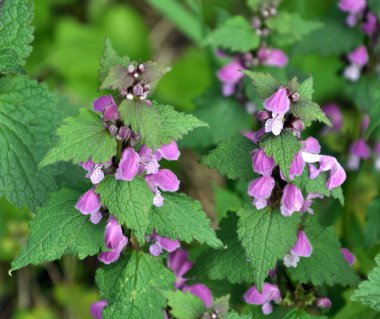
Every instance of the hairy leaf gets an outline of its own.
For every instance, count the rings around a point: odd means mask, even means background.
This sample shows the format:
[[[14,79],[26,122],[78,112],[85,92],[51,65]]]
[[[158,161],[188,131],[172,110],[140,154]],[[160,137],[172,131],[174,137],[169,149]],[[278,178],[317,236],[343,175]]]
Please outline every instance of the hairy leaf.
[[[196,239],[199,243],[204,243],[212,247],[221,247],[221,242],[216,236],[214,231],[211,227],[210,222],[206,214],[203,210],[199,202],[192,199],[184,194],[165,194],[165,204],[161,207],[153,207],[152,224],[156,231],[159,235],[181,240],[182,241],[189,243]]]
[[[109,210],[111,215],[115,216],[118,221],[134,231],[136,236],[140,243],[144,244],[146,235],[150,221],[150,210],[153,200],[153,195],[144,179],[137,177],[133,180],[129,182],[115,180],[114,176],[108,176],[96,187],[96,192],[100,195],[101,201]]]
[[[27,0],[4,0],[0,5],[0,73],[9,73],[20,72],[22,67],[25,63],[25,59],[30,55],[32,48],[30,44],[33,39],[33,28],[31,24],[33,17],[32,3]]]
[[[107,307],[103,310],[103,319],[123,318],[144,319],[163,319],[164,315],[162,309],[166,308],[166,302],[165,293],[173,288],[175,278],[172,272],[163,265],[161,258],[156,258],[142,252],[133,252],[128,258],[124,257],[120,258],[118,262],[111,265],[100,268],[97,272],[96,277],[96,281],[99,287],[102,298],[106,299],[108,303]]]
[[[278,80],[268,73],[256,72],[246,70],[242,72],[249,77],[253,81],[253,85],[259,98],[264,99],[268,98],[269,97],[277,91],[277,90],[281,85],[281,84]]]
[[[292,104],[290,111],[291,114],[300,119],[304,122],[305,126],[310,126],[313,121],[318,121],[323,123],[329,126],[333,126],[326,115],[321,109],[319,105],[308,99],[300,98],[297,102]]]
[[[252,163],[251,154],[255,146],[248,138],[239,134],[231,137],[227,140],[221,143],[212,151],[207,156],[203,157],[202,162],[204,164],[211,168],[217,169],[220,174],[232,179],[237,179],[252,180],[255,176],[252,167]]]
[[[301,148],[302,144],[294,135],[292,130],[284,130],[280,135],[276,136],[268,134],[261,139],[260,143],[260,147],[263,147],[265,152],[267,156],[271,157],[272,156],[276,163],[280,168],[283,174],[288,181],[290,177],[289,171],[295,155]]]
[[[201,317],[205,313],[206,309],[202,300],[199,298],[187,292],[184,293],[179,290],[175,291],[172,291],[165,294],[168,299],[168,305],[171,309],[170,312],[175,318],[182,319],[197,319]]]
[[[255,283],[259,289],[262,289],[263,284],[268,275],[269,271],[275,268],[277,260],[282,259],[289,251],[296,241],[297,226],[300,221],[300,214],[294,214],[290,217],[284,217],[277,211],[271,211],[269,207],[257,211],[253,205],[247,205],[238,211],[239,218],[238,227],[238,236],[254,269],[254,273]]]
[[[74,207],[82,193],[68,189],[63,189],[52,194],[47,204],[43,207],[37,210],[37,215],[30,223],[30,231],[28,240],[26,245],[21,251],[11,265],[11,271],[19,269],[29,264],[34,264],[34,265],[59,259],[65,254],[77,255],[81,259],[99,252],[103,248],[105,222],[95,225],[90,222],[89,217],[82,214]]]
[[[222,48],[228,49],[235,52],[245,52],[250,51],[257,48],[259,44],[259,38],[256,34],[247,20],[242,16],[235,16],[228,19],[208,36],[206,40],[207,43]]]
[[[380,242],[380,228],[378,227],[380,224],[380,197],[377,197],[370,203],[367,209],[367,220],[365,229],[364,233],[366,238],[366,242],[368,246],[370,246],[375,245],[379,240]]]
[[[92,111],[82,108],[77,116],[72,117],[65,119],[64,124],[57,130],[57,134],[59,137],[59,142],[44,158],[40,164],[41,167],[60,161],[73,161],[73,163],[77,163],[87,161],[90,157],[95,163],[106,162],[116,154],[116,140],[103,125],[99,117],[99,115]]]

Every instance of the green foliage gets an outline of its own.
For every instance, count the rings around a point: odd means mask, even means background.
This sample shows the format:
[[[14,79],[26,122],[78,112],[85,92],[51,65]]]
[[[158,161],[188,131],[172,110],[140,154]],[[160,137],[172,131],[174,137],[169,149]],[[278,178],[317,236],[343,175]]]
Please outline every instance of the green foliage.
[[[197,259],[193,271],[194,273],[203,275],[213,280],[227,280],[231,283],[235,284],[239,284],[243,282],[250,283],[254,281],[254,271],[246,256],[245,252],[238,239],[237,233],[237,223],[238,219],[235,214],[230,213],[227,218],[223,219],[220,224],[220,228],[217,232],[218,237],[222,240],[224,247],[221,249],[206,249]]]
[[[217,214],[218,220],[220,220],[225,217],[226,217],[228,211],[231,211],[236,212],[242,205],[242,201],[238,195],[231,191],[227,189],[220,187],[216,185],[213,185],[215,208],[215,210]]]
[[[380,241],[380,230],[378,226],[379,224],[380,226],[380,197],[377,197],[370,203],[367,209],[367,218],[366,225],[364,233],[366,238],[366,242],[368,246],[371,246],[375,244],[379,241]]]
[[[247,20],[242,16],[238,15],[228,19],[223,22],[217,29],[210,33],[206,40],[206,44],[211,44],[217,47],[228,49],[235,52],[245,52],[250,51],[256,49],[259,45],[259,38],[256,34]]]
[[[297,227],[300,221],[300,214],[294,214],[290,217],[284,217],[277,211],[271,211],[269,207],[257,211],[253,205],[249,204],[238,211],[239,218],[238,227],[238,236],[254,269],[254,273],[255,283],[258,288],[262,289],[263,284],[268,275],[269,271],[275,268],[277,260],[283,258],[289,251],[296,241]]]
[[[140,134],[143,142],[149,147],[156,149],[163,144],[167,144],[174,140],[179,140],[188,132],[198,127],[207,126],[207,124],[199,120],[192,115],[175,111],[173,107],[154,103],[152,107],[143,102],[124,100],[119,107],[121,115],[126,125],[131,125],[133,131]]]
[[[231,311],[229,314],[228,312],[227,319],[251,319],[252,317],[248,314],[239,314],[234,311]]]
[[[377,255],[375,259],[377,265],[368,275],[368,280],[362,282],[359,286],[358,290],[356,290],[352,296],[352,300],[357,301],[369,306],[375,310],[380,312],[380,255]]]
[[[293,52],[297,54],[316,54],[327,55],[347,53],[362,44],[363,40],[363,34],[358,29],[352,28],[348,28],[343,22],[336,19],[334,19],[323,21],[323,26],[305,36],[294,48]]]
[[[30,223],[30,234],[26,245],[11,265],[11,271],[17,270],[29,264],[38,264],[58,259],[65,254],[77,255],[81,259],[99,252],[103,246],[105,222],[94,225],[89,221],[89,217],[82,214],[74,207],[81,195],[79,192],[68,189],[64,189],[52,194],[49,201],[44,207],[37,210],[37,215]]]
[[[0,146],[1,150],[0,189],[1,196],[5,196],[9,201],[20,207],[26,204],[30,209],[34,209],[44,203],[47,199],[48,193],[54,190],[56,186],[53,177],[53,170],[38,170],[37,166],[42,157],[49,149],[54,140],[54,130],[60,123],[68,107],[67,101],[50,92],[47,87],[23,76],[5,77],[0,79]]]
[[[254,87],[258,97],[262,99],[265,99],[269,97],[277,91],[281,84],[278,80],[268,73],[256,72],[245,70],[243,73],[249,77],[253,82]]]
[[[268,134],[261,139],[260,144],[267,156],[272,157],[280,168],[283,174],[288,181],[290,179],[289,172],[292,163],[296,154],[301,149],[302,145],[301,143],[294,134],[292,130],[287,129],[283,131],[280,135],[276,136],[271,134]]]
[[[203,315],[206,310],[202,300],[199,298],[187,292],[184,293],[179,290],[175,291],[172,291],[165,294],[168,299],[168,305],[171,309],[170,312],[175,318],[182,319],[198,319]]]
[[[380,3],[376,0],[369,0],[368,3],[369,7],[373,13],[374,12],[377,16],[379,19],[380,15]]]
[[[103,319],[123,318],[146,319],[146,318],[157,319],[163,319],[163,314],[162,309],[166,307],[166,303],[165,292],[173,289],[175,277],[171,271],[164,267],[160,258],[155,258],[142,252],[133,252],[128,258],[122,257],[118,262],[111,265],[100,268],[97,272],[96,277],[96,281],[99,287],[102,298],[108,300],[108,305],[103,311]]]
[[[32,4],[27,0],[5,0],[0,5],[0,72],[5,74],[10,73],[19,72],[23,71],[21,67],[25,64],[25,59],[30,55],[32,48],[30,44],[33,39],[33,27],[30,25],[33,18]]]
[[[137,238],[141,244],[145,243],[145,235],[148,229],[150,221],[150,209],[152,205],[153,195],[144,179],[137,177],[130,182],[117,180],[112,176],[108,176],[97,186],[96,191],[100,196],[102,204],[106,205],[112,215],[115,216],[119,223],[123,224],[134,231]]]
[[[337,319],[355,319],[359,318],[374,319],[380,319],[380,313],[365,305],[360,303],[361,302],[355,302],[351,300],[352,292],[352,290],[348,290],[343,294],[346,302],[345,306],[332,318]]]
[[[303,37],[321,28],[323,25],[323,23],[305,20],[297,13],[292,13],[281,11],[276,16],[269,18],[266,22],[266,24],[274,33],[271,37],[276,44],[282,46],[291,45],[301,41]]]
[[[234,179],[241,178],[239,179],[250,180],[255,177],[252,167],[251,153],[255,147],[252,141],[240,134],[231,137],[227,140],[221,143],[212,151],[202,159],[202,163],[211,168],[217,169],[220,174],[229,178]]]
[[[294,309],[290,311],[282,318],[287,319],[327,319],[327,317],[325,316],[315,316],[310,314],[303,310],[299,309]]]
[[[316,194],[318,193],[324,196],[330,196],[330,192],[327,188],[326,185],[327,179],[326,174],[328,173],[322,173],[318,175],[319,176],[313,179],[310,179],[309,174],[309,169],[306,165],[304,169],[304,170],[300,176],[296,176],[294,177],[294,181],[293,183],[300,189],[304,191],[304,193],[309,194]]]
[[[210,222],[206,214],[203,210],[199,202],[192,199],[184,194],[165,194],[165,204],[161,207],[154,207],[152,215],[152,225],[159,235],[181,240],[182,241],[189,243],[195,240],[216,248],[221,246],[220,240],[216,237],[215,233],[211,227]]]
[[[65,119],[64,124],[56,131],[59,138],[58,144],[52,149],[48,153],[40,163],[41,167],[60,161],[73,161],[73,163],[85,162],[90,158],[97,163],[101,162],[104,163],[116,154],[116,140],[103,125],[98,114],[92,111],[82,108],[77,116],[72,117]]]
[[[341,246],[338,238],[333,227],[329,227],[325,229],[316,223],[311,223],[303,227],[313,248],[311,257],[305,258],[301,258],[296,268],[289,268],[288,271],[292,279],[304,283],[311,283],[316,286],[319,286],[325,284],[331,286],[337,284],[345,286],[349,285],[353,286],[357,284],[359,279],[354,270],[349,266],[340,250]]]

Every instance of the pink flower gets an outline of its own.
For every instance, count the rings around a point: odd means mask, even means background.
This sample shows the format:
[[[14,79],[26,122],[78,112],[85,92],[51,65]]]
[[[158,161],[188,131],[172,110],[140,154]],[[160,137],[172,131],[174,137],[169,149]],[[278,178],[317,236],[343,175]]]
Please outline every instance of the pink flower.
[[[360,138],[351,145],[350,150],[350,157],[347,165],[349,169],[356,170],[359,168],[361,158],[362,159],[368,159],[370,156],[371,152],[370,148],[366,142],[363,138]]]
[[[348,13],[353,14],[358,14],[365,10],[366,6],[366,0],[340,0],[338,5],[341,10]]]
[[[103,114],[103,119],[107,121],[112,120],[116,120],[120,118],[120,114],[119,114],[117,106],[112,96],[113,95],[105,95],[107,96],[102,96],[96,99],[93,103],[93,109],[98,112],[102,112]]]
[[[284,52],[278,49],[273,49],[261,47],[257,52],[257,56],[260,62],[264,65],[278,67],[282,67],[286,66],[288,62],[288,58]]]
[[[279,289],[277,285],[268,283],[264,283],[263,288],[261,294],[258,290],[255,285],[249,288],[244,295],[244,299],[246,303],[251,304],[257,305],[261,305],[263,314],[267,315],[273,312],[271,301],[277,302],[281,300],[281,294]]]
[[[161,194],[160,190],[165,191],[174,192],[178,191],[180,183],[177,177],[173,172],[168,169],[161,169],[155,174],[147,174],[144,178],[152,192],[156,194],[155,195],[153,200],[153,204],[158,207],[163,206],[164,199]]]
[[[82,214],[86,215],[90,215],[90,219],[92,223],[96,224],[99,223],[102,218],[102,214],[100,213],[101,203],[99,196],[95,192],[95,190],[91,188],[91,189],[86,192],[86,193],[82,195],[75,206],[75,208],[79,210]]]
[[[377,19],[376,15],[371,12],[368,12],[366,16],[366,20],[362,25],[362,29],[367,35],[371,36],[375,33],[377,25]]]
[[[343,116],[338,105],[334,103],[330,103],[323,106],[323,110],[332,123],[332,127],[334,131],[340,131],[342,127],[343,123]]]
[[[96,319],[102,319],[102,313],[103,309],[107,306],[107,301],[105,300],[101,300],[96,302],[92,304],[91,305],[90,312],[93,318]]]
[[[274,166],[275,168],[275,163],[272,157],[268,157],[265,153],[263,149],[256,149],[253,151],[252,158],[252,165],[253,169],[256,173],[261,174],[265,176],[271,176]]]
[[[234,58],[231,62],[219,70],[217,74],[219,79],[223,84],[222,91],[224,96],[228,96],[232,95],[235,91],[235,87],[240,81],[243,78],[244,74],[240,71],[244,69],[244,67],[240,62],[238,58]]]
[[[326,309],[331,308],[332,303],[330,299],[326,297],[319,297],[318,299],[317,297],[316,303],[317,307],[318,307],[322,309]]]
[[[190,285],[186,285],[181,289],[185,292],[187,291],[201,299],[206,307],[209,308],[211,307],[213,302],[213,298],[212,294],[210,290],[207,286],[203,284],[198,283],[196,284]]]
[[[297,240],[295,244],[291,250],[289,254],[285,255],[284,259],[284,263],[286,267],[296,267],[300,259],[300,257],[305,257],[307,258],[311,256],[312,252],[312,247],[309,240],[306,235],[307,234],[303,231],[299,231],[297,235]]]
[[[288,96],[287,89],[284,87],[280,87],[275,93],[264,101],[264,108],[269,111],[276,114],[277,115],[283,115],[289,110],[290,106],[290,100]]]
[[[158,256],[165,250],[170,253],[173,252],[180,247],[180,242],[177,240],[173,240],[169,238],[160,236],[156,233],[154,232],[151,237],[151,239],[154,243],[149,247],[149,251],[152,255],[156,257]]]
[[[254,198],[253,203],[256,207],[259,210],[266,207],[268,198],[270,197],[273,189],[275,185],[275,181],[273,177],[269,176],[263,176],[251,181],[251,182],[248,187],[248,194],[252,197]]]
[[[359,47],[349,54],[348,55],[348,59],[352,64],[357,65],[361,67],[365,66],[368,63],[369,57],[367,49],[364,45],[359,46]]]
[[[303,197],[301,192],[295,185],[291,184],[288,184],[284,187],[283,192],[281,204],[281,214],[284,216],[291,216],[294,212],[301,211],[304,202]]]
[[[133,148],[129,147],[125,149],[124,149],[122,153],[118,168],[117,168],[115,176],[115,179],[120,180],[131,181],[136,176],[138,172],[139,162],[139,155]]]
[[[350,250],[346,248],[341,248],[341,252],[342,252],[344,258],[351,267],[355,262],[356,260],[356,257],[352,254]]]

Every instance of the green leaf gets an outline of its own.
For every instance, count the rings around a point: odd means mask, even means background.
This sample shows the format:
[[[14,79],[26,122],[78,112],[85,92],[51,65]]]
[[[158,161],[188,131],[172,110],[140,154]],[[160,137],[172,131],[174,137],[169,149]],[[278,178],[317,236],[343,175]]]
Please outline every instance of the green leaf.
[[[105,77],[101,84],[100,89],[103,90],[107,89],[118,90],[120,91],[124,89],[132,86],[134,82],[134,78],[130,75],[128,71],[128,67],[124,65],[118,65],[111,67],[108,73]]]
[[[364,232],[366,240],[367,245],[370,246],[374,245],[378,242],[380,241],[380,227],[379,229],[380,221],[380,197],[377,197],[370,203],[367,209],[367,217],[366,226]]]
[[[229,190],[225,188],[220,187],[215,184],[212,185],[212,186],[214,193],[215,210],[219,221],[220,220],[225,217],[226,217],[228,211],[232,211],[235,212],[242,207],[242,201],[238,195],[236,193]]]
[[[311,100],[314,92],[314,87],[313,89],[314,84],[313,77],[310,77],[304,81],[300,84],[298,88],[298,92],[300,96],[300,98],[305,99]]]
[[[306,99],[302,99],[300,98],[297,102],[292,104],[290,111],[291,114],[300,119],[304,122],[305,126],[310,126],[313,121],[318,121],[323,123],[329,126],[333,126],[326,115],[321,109],[319,105],[310,100]]]
[[[118,66],[123,66],[127,67],[130,63],[131,62],[129,57],[125,56],[124,57],[120,57],[114,49],[111,42],[109,38],[105,38],[105,45],[104,49],[103,54],[100,60],[99,77],[100,82],[104,83],[103,82],[105,79],[109,74],[112,68]]]
[[[0,162],[0,196],[4,196],[11,202],[20,207],[27,205],[33,210],[47,200],[48,194],[56,188],[51,169],[38,170],[37,165],[44,155],[50,148],[54,140],[54,130],[59,126],[64,114],[68,109],[68,104],[65,100],[50,92],[45,84],[40,84],[23,76],[5,77],[0,79],[0,147],[1,151]]]
[[[133,252],[129,258],[124,257],[120,258],[118,262],[111,265],[103,267],[97,271],[96,280],[100,290],[101,296],[108,301],[108,305],[103,311],[103,319],[127,318],[140,319],[163,319],[163,310],[166,306],[165,292],[173,289],[175,278],[172,272],[164,266],[160,258],[155,258],[142,252]]]
[[[161,207],[154,207],[152,214],[152,224],[156,231],[159,235],[176,239],[189,243],[195,240],[203,244],[204,243],[212,247],[220,247],[222,242],[217,238],[213,229],[211,228],[210,221],[206,214],[203,210],[199,202],[192,199],[184,194],[165,194],[165,204]]]
[[[298,13],[291,13],[283,11],[279,11],[275,16],[270,18],[266,20],[266,24],[273,33],[271,36],[273,41],[278,45],[282,46],[291,45],[298,42],[302,40],[303,37],[309,34],[314,31],[319,30],[323,25],[322,23],[313,21],[309,21],[302,19]]]
[[[65,254],[77,255],[81,260],[87,256],[94,255],[102,249],[104,242],[104,231],[105,225],[104,221],[94,226],[89,220],[89,217],[82,214],[74,207],[82,193],[68,189],[63,189],[52,194],[47,204],[43,207],[37,210],[37,215],[30,223],[30,231],[28,240],[26,245],[11,265],[11,271],[19,269],[29,264],[38,264],[54,260],[59,259]]]
[[[309,169],[306,165],[304,169],[304,170],[300,176],[295,176],[293,182],[299,189],[303,190],[305,194],[316,194],[318,193],[328,197],[330,196],[330,192],[327,188],[326,185],[327,179],[326,174],[328,173],[322,173],[318,175],[319,176],[311,180],[310,177]]]
[[[145,238],[150,222],[150,211],[153,200],[153,195],[144,179],[139,177],[134,178],[131,182],[115,180],[114,176],[108,176],[97,186],[96,191],[100,196],[102,202],[109,210],[111,215],[115,216],[119,223],[124,224],[135,232],[136,237],[141,244],[145,243]]]
[[[337,319],[355,319],[359,318],[372,319],[380,319],[380,313],[374,310],[368,306],[364,305],[359,302],[355,302],[351,300],[350,301],[352,294],[352,290],[348,290],[343,293],[343,294],[345,302],[345,306],[332,318]]]
[[[217,47],[228,49],[235,52],[245,52],[253,50],[257,48],[259,44],[260,40],[247,20],[242,16],[238,15],[228,19],[225,21],[215,30],[207,37],[206,42],[207,44],[211,44]]]
[[[380,253],[375,259],[377,265],[368,275],[368,280],[362,282],[352,296],[351,300],[358,301],[369,306],[375,310],[380,312]]]
[[[364,34],[358,29],[348,27],[338,19],[323,21],[324,22],[323,26],[305,36],[302,40],[295,45],[293,52],[296,54],[318,54],[324,55],[341,54],[346,53],[354,49],[363,43]]]
[[[376,0],[368,0],[368,3],[369,7],[373,13],[374,12],[377,16],[379,19],[380,17],[380,2]]]
[[[300,309],[293,309],[287,313],[283,318],[284,319],[328,319],[328,317],[324,316],[315,316],[308,313],[304,310]]]
[[[155,102],[153,104],[160,116],[163,131],[162,134],[162,144],[166,144],[171,142],[173,140],[179,140],[183,138],[187,133],[199,127],[208,127],[207,123],[201,121],[197,118],[191,114],[187,114],[180,112],[176,111],[172,106],[166,105],[161,105]]]
[[[40,164],[41,167],[60,161],[73,161],[73,163],[77,163],[87,161],[90,157],[95,163],[106,162],[117,153],[117,144],[115,139],[103,125],[98,114],[92,111],[82,108],[77,116],[72,117],[65,119],[64,124],[57,130],[57,134],[59,137],[59,142],[44,158]]]
[[[267,156],[271,157],[272,156],[276,163],[280,168],[283,174],[288,181],[290,179],[289,172],[292,163],[297,152],[301,149],[302,145],[300,141],[294,135],[292,130],[286,129],[281,134],[277,136],[270,134],[265,135],[260,142],[260,147],[263,147],[265,152]]]
[[[202,163],[211,168],[217,169],[220,174],[232,179],[238,179],[250,180],[255,177],[252,167],[252,163],[251,154],[255,146],[251,140],[240,134],[231,137],[227,140],[221,143],[212,151],[206,156],[202,158]]]
[[[305,258],[301,258],[296,268],[288,268],[288,271],[292,279],[304,283],[311,283],[316,286],[326,284],[330,286],[337,284],[345,286],[348,285],[352,286],[356,285],[358,281],[358,277],[353,269],[348,264],[345,260],[340,250],[341,246],[334,229],[335,228],[329,227],[325,229],[316,223],[307,225],[303,228],[313,248],[311,257]]]
[[[254,271],[251,265],[247,259],[245,251],[238,239],[237,232],[237,223],[238,219],[236,214],[230,213],[227,218],[223,219],[220,224],[220,228],[217,232],[218,237],[222,240],[224,247],[221,249],[207,249],[200,255],[198,257],[193,267],[192,272],[197,275],[206,276],[212,280],[226,280],[234,284],[241,284],[242,282],[251,283],[254,279]]]
[[[253,11],[255,12],[259,10],[262,4],[265,4],[263,3],[268,2],[268,0],[247,0],[247,4],[252,10]]]
[[[175,290],[177,291],[172,291],[165,294],[168,299],[168,305],[171,309],[170,312],[173,317],[180,319],[197,319],[201,317],[205,313],[206,309],[202,300],[199,298],[193,295],[188,292],[183,292],[179,290]]]
[[[269,97],[277,91],[277,90],[281,85],[281,84],[278,80],[268,73],[256,72],[251,71],[247,70],[244,70],[243,73],[252,79],[254,87],[259,98],[264,99],[268,98]]]
[[[227,318],[228,319],[252,319],[252,316],[248,314],[239,314],[234,311],[232,311],[228,313]]]
[[[6,0],[1,2],[0,5],[0,73],[7,73],[21,71],[21,66],[25,65],[25,59],[30,55],[32,48],[30,44],[33,39],[33,28],[31,24],[33,17],[33,11],[31,2],[27,0]]]
[[[272,211],[268,207],[259,211],[251,204],[244,207],[238,211],[239,218],[238,227],[238,236],[254,269],[255,284],[261,290],[264,282],[268,275],[269,271],[275,268],[277,260],[283,258],[289,251],[296,241],[297,227],[300,221],[300,214],[294,214],[290,217],[284,217],[277,211]]]

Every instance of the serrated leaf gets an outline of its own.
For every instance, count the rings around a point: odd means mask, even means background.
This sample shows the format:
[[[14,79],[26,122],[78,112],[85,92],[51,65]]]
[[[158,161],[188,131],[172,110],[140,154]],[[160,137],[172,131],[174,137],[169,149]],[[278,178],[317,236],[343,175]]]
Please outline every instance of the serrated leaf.
[[[376,0],[368,0],[368,6],[370,7],[371,11],[375,13],[379,19],[380,17],[380,2]]]
[[[215,30],[206,38],[206,43],[211,44],[218,47],[228,49],[235,52],[247,52],[256,49],[258,46],[260,41],[258,37],[247,20],[242,16],[238,15],[228,19]]]
[[[312,77],[310,77],[304,81],[300,84],[298,88],[298,92],[300,96],[301,99],[306,99],[311,100],[314,92],[314,90],[313,86],[314,86],[313,82],[314,82]]]
[[[290,217],[284,217],[277,211],[272,211],[268,207],[259,211],[252,205],[247,205],[238,211],[239,218],[238,227],[238,236],[254,269],[255,284],[261,290],[264,282],[268,275],[269,271],[275,268],[277,260],[282,259],[289,251],[296,241],[297,227],[300,221],[300,214],[294,214]]]
[[[253,82],[254,87],[259,98],[264,99],[268,98],[269,97],[277,91],[277,90],[281,85],[281,84],[278,80],[268,73],[256,72],[251,71],[247,70],[244,70],[243,73],[249,77]]]
[[[367,209],[366,226],[364,232],[366,240],[367,245],[369,246],[374,245],[379,241],[380,241],[380,226],[379,228],[380,222],[380,197],[377,197],[369,204]]]
[[[287,45],[291,45],[300,41],[305,36],[321,28],[324,25],[320,22],[304,20],[298,13],[291,13],[283,11],[279,11],[275,16],[270,18],[266,20],[266,24],[273,33],[271,36],[273,41],[278,45],[283,46]]]
[[[124,65],[115,65],[117,66],[112,66],[107,74],[101,84],[100,89],[105,90],[105,89],[120,90],[120,91],[131,86],[134,82],[134,78],[130,75],[128,71],[128,67]]]
[[[100,82],[102,83],[105,79],[109,73],[112,68],[117,66],[118,65],[119,65],[127,67],[130,63],[131,62],[129,57],[125,56],[122,57],[118,55],[116,51],[115,51],[109,38],[105,38],[105,45],[104,50],[102,56],[100,60],[99,77]]]
[[[25,65],[25,59],[30,55],[32,48],[30,44],[33,39],[33,31],[34,29],[31,24],[33,17],[33,11],[31,2],[27,0],[4,0],[0,5],[0,73],[4,73],[17,72],[21,71],[21,66]]]
[[[102,314],[104,319],[128,318],[139,319],[164,319],[163,310],[166,306],[165,292],[173,289],[175,278],[172,272],[164,266],[160,258],[156,258],[142,252],[133,252],[128,258],[124,257],[120,258],[118,262],[111,265],[103,267],[97,271],[96,277],[96,281],[99,287],[102,298],[106,299],[108,303]]]
[[[233,311],[232,311],[228,313],[227,318],[228,319],[252,319],[252,316],[248,314],[238,314],[237,312]]]
[[[357,284],[359,278],[354,271],[348,264],[340,251],[341,247],[340,243],[333,227],[329,227],[325,229],[316,223],[307,225],[303,228],[313,248],[311,257],[305,258],[301,258],[296,268],[288,268],[288,271],[292,279],[304,283],[311,283],[316,286],[326,284],[330,286],[337,284],[345,286],[349,285],[353,286]]]
[[[377,265],[368,275],[368,280],[362,282],[352,296],[351,300],[358,301],[369,306],[375,310],[380,312],[380,255],[377,255],[375,259]]]
[[[252,163],[251,154],[255,146],[251,140],[240,134],[231,137],[227,140],[221,143],[212,151],[206,156],[202,158],[202,163],[211,168],[215,169],[222,175],[232,179],[238,179],[250,180],[255,177],[252,167]]]
[[[303,190],[305,194],[318,194],[318,193],[328,197],[330,196],[330,192],[327,188],[326,185],[327,179],[326,174],[328,173],[323,173],[319,174],[316,178],[312,179],[310,179],[309,167],[308,169],[307,165],[304,169],[304,170],[300,176],[295,176],[293,182],[299,189]]]
[[[187,133],[199,127],[207,127],[208,124],[200,120],[191,114],[184,114],[186,113],[176,111],[172,106],[166,105],[161,105],[155,102],[153,104],[160,116],[163,131],[161,140],[162,144],[166,144],[171,142],[173,140],[179,140],[183,138]]]
[[[286,314],[283,318],[284,319],[328,319],[328,317],[324,316],[315,316],[308,313],[304,310],[300,309],[293,309],[287,313]]]
[[[248,0],[246,1],[248,6],[255,12],[259,10],[262,4],[268,1],[269,0]]]
[[[223,248],[218,250],[214,249],[207,249],[200,255],[198,257],[192,269],[192,273],[203,276],[204,275],[213,280],[226,280],[234,284],[241,284],[242,282],[251,283],[254,279],[254,271],[246,256],[246,253],[237,237],[237,223],[238,219],[236,214],[230,213],[227,218],[223,219],[220,224],[220,228],[217,232],[218,237],[223,241]]]
[[[204,243],[212,247],[220,247],[222,242],[217,238],[213,229],[211,228],[210,221],[206,214],[203,210],[199,202],[183,194],[165,194],[165,204],[161,207],[154,207],[152,213],[152,224],[158,234],[164,236],[190,243],[195,240],[203,244]]]
[[[283,131],[280,135],[276,136],[271,134],[264,136],[260,142],[260,147],[262,147],[267,156],[272,157],[280,168],[283,174],[288,181],[290,179],[289,172],[292,163],[296,154],[301,149],[302,145],[301,143],[294,134],[292,130],[287,129]]]
[[[77,255],[81,260],[87,256],[94,255],[102,249],[104,241],[104,234],[105,222],[95,225],[90,222],[89,217],[82,214],[74,207],[82,193],[68,189],[63,189],[52,194],[47,204],[43,207],[37,210],[37,215],[30,223],[30,230],[28,240],[26,245],[21,251],[11,265],[11,271],[19,269],[29,264],[38,264],[54,260],[61,258],[64,254]]]
[[[228,211],[235,212],[242,207],[242,201],[238,195],[236,193],[225,188],[220,187],[215,184],[212,186],[214,193],[215,210],[217,215],[218,221],[227,216]]]
[[[56,131],[59,138],[58,144],[44,157],[40,164],[41,167],[60,161],[71,161],[77,163],[87,161],[90,157],[95,163],[106,162],[117,153],[117,144],[115,139],[103,125],[98,114],[92,111],[82,108],[77,116],[67,118],[62,126]]]
[[[321,109],[319,105],[310,100],[300,98],[297,102],[293,103],[290,109],[290,113],[303,121],[306,127],[311,125],[312,121],[318,121],[323,123],[329,126],[332,126],[331,122],[326,115]]]
[[[199,298],[193,295],[188,292],[183,292],[179,290],[175,290],[177,291],[172,291],[165,294],[168,299],[168,305],[171,309],[170,311],[171,315],[178,319],[197,319],[201,317],[205,313],[206,309],[202,300]]]
[[[0,147],[1,151],[0,162],[0,194],[19,207],[26,205],[33,210],[45,202],[50,192],[56,188],[51,169],[37,170],[38,163],[49,149],[54,140],[54,131],[60,124],[68,105],[66,101],[49,91],[46,85],[40,84],[23,76],[5,77],[0,79]]]
[[[134,178],[131,182],[115,180],[114,176],[107,176],[96,188],[96,192],[100,195],[101,201],[109,210],[110,214],[116,217],[119,223],[123,224],[134,231],[138,240],[142,245],[145,241],[145,237],[150,223],[150,211],[153,201],[153,195],[144,179],[139,177]]]
[[[337,19],[333,20],[323,21],[323,26],[305,36],[294,48],[293,52],[296,54],[320,54],[324,55],[341,54],[346,53],[354,49],[363,43],[364,34],[358,29],[352,28],[347,28],[344,22],[341,22]]]

